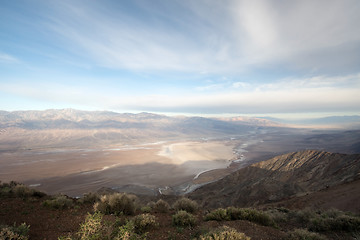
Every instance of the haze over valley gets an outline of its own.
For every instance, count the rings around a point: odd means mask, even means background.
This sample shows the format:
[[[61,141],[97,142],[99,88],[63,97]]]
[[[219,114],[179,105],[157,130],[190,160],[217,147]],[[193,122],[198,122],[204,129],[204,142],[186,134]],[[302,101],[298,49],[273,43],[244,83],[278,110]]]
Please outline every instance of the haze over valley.
[[[61,110],[1,112],[0,157],[1,162],[0,177],[3,181],[20,181],[49,193],[55,194],[59,192],[73,196],[80,196],[87,192],[106,188],[150,195],[163,194],[185,194],[204,184],[217,180],[240,168],[284,153],[306,149],[317,149],[347,153],[360,153],[360,135],[358,131],[344,129],[338,130],[330,129],[326,130],[304,129],[294,128],[267,120],[254,118],[229,118],[223,119],[179,116],[175,117],[147,113],[133,114],[123,114],[112,112],[93,112],[68,109]]]

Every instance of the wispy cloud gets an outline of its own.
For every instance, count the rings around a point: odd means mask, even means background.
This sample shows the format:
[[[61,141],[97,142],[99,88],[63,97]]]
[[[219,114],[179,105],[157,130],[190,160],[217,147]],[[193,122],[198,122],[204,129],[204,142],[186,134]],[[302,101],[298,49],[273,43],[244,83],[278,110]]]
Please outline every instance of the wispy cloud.
[[[326,52],[330,56],[337,57],[341,54],[351,54],[344,48],[344,44],[355,43],[359,48],[360,38],[360,32],[356,23],[360,21],[360,4],[356,1],[329,1],[325,2],[295,1],[281,5],[276,1],[226,1],[224,5],[214,1],[201,1],[197,2],[189,1],[179,2],[175,1],[172,6],[163,1],[156,2],[156,8],[143,1],[137,2],[131,6],[133,11],[141,11],[142,16],[129,14],[123,9],[116,9],[105,11],[95,2],[88,4],[83,2],[63,1],[56,4],[57,14],[51,17],[52,23],[48,25],[49,29],[68,41],[68,44],[76,44],[82,50],[82,54],[89,54],[98,64],[109,67],[142,70],[208,71],[213,72],[230,71],[234,72],[246,70],[255,65],[267,65],[281,62],[299,67],[311,64],[315,67],[321,67],[326,64],[320,62],[318,54]],[[309,53],[314,54],[311,63],[305,62]],[[336,56],[333,49],[337,49]]]
[[[233,84],[232,82],[232,87],[235,88],[246,88],[251,86],[249,83],[245,82],[234,82]]]
[[[360,101],[357,90],[351,89],[346,90],[324,89],[320,91],[312,89],[303,90],[297,91],[296,90],[288,91],[281,90],[275,91],[260,91],[244,93],[236,93],[236,92],[225,94],[203,95],[192,95],[185,98],[178,96],[155,96],[139,97],[132,105],[126,106],[117,105],[119,108],[140,109],[147,111],[172,112],[210,113],[257,113],[259,114],[270,113],[313,112],[336,111],[340,108],[344,111],[360,111],[359,107]]]
[[[298,79],[290,81],[286,88],[282,87],[284,83],[281,81],[270,86],[265,84],[252,87],[246,91],[239,89],[233,88],[227,91],[217,92],[210,91],[181,93],[172,92],[167,94],[127,94],[125,90],[122,94],[109,93],[105,95],[96,89],[89,87],[70,87],[58,84],[49,83],[45,83],[38,85],[24,84],[22,87],[17,84],[0,84],[0,87],[3,92],[15,94],[32,99],[66,105],[70,103],[80,106],[91,106],[103,109],[109,109],[125,111],[143,111],[205,113],[270,113],[313,112],[336,112],[340,109],[346,111],[360,112],[360,96],[357,88],[352,87],[353,85],[348,86],[346,83],[356,81],[359,83],[360,75],[349,76],[342,79],[344,85],[339,88],[337,79],[324,77],[312,78],[318,81],[315,88],[301,84],[304,80]],[[231,88],[231,84],[227,87]]]
[[[0,51],[0,63],[20,63],[20,60],[13,56],[5,53],[1,53]]]

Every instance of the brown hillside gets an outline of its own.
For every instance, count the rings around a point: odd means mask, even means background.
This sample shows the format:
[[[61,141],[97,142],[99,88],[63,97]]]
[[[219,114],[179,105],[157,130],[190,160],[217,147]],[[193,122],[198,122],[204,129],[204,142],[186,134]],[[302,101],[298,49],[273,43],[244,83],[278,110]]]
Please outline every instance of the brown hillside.
[[[206,207],[222,207],[234,205],[235,206],[252,206],[267,203],[276,202],[290,197],[301,196],[315,192],[345,183],[353,181],[360,178],[360,155],[356,154],[350,155],[311,150],[306,150],[287,154],[275,157],[269,160],[258,163],[239,170],[229,175],[221,180],[202,187],[190,194],[190,197],[200,202]]]

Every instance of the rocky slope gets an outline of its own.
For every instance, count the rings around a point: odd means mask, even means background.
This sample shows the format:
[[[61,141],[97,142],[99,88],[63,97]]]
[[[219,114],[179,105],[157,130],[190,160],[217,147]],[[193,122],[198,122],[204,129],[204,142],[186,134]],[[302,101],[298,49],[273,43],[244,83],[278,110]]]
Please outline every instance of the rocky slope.
[[[232,205],[237,206],[248,206],[261,204],[275,202],[291,197],[298,197],[360,179],[360,154],[356,154],[350,155],[311,150],[307,150],[278,156],[266,161],[260,162],[239,170],[216,182],[206,185],[192,193],[190,197],[200,202],[207,207],[223,207]]]

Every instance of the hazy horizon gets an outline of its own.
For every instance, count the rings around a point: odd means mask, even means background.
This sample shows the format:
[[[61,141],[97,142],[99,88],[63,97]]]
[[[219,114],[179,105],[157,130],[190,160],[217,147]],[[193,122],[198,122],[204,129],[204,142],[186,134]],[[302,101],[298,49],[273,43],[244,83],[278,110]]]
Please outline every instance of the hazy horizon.
[[[146,113],[155,114],[173,117],[179,116],[190,117],[194,117],[217,118],[222,118],[241,117],[258,118],[284,120],[290,121],[318,119],[330,117],[360,117],[360,113],[346,113],[342,112],[334,113],[335,112],[329,113],[309,113],[305,114],[301,113],[294,114],[290,113],[263,114],[235,114],[237,113],[229,114],[205,114],[189,113],[157,112],[135,111],[130,111],[124,112],[113,110],[100,110],[102,109],[94,110],[90,110],[71,108],[60,108],[54,109],[20,109],[8,110],[0,109],[0,111],[14,112],[21,111],[37,111],[60,110],[64,110],[69,109],[77,111],[99,112],[106,111],[112,112],[120,114],[137,114]]]
[[[355,0],[335,1],[293,1],[289,2],[269,1],[168,1],[158,0],[149,2],[144,0],[121,2],[111,0],[101,1],[63,1],[59,2],[18,0],[2,2],[0,9],[0,108],[6,111],[58,109],[69,108],[85,110],[105,110],[131,113],[148,112],[171,115],[275,117],[287,119],[360,115],[360,32],[357,24],[360,20],[360,2]]]

